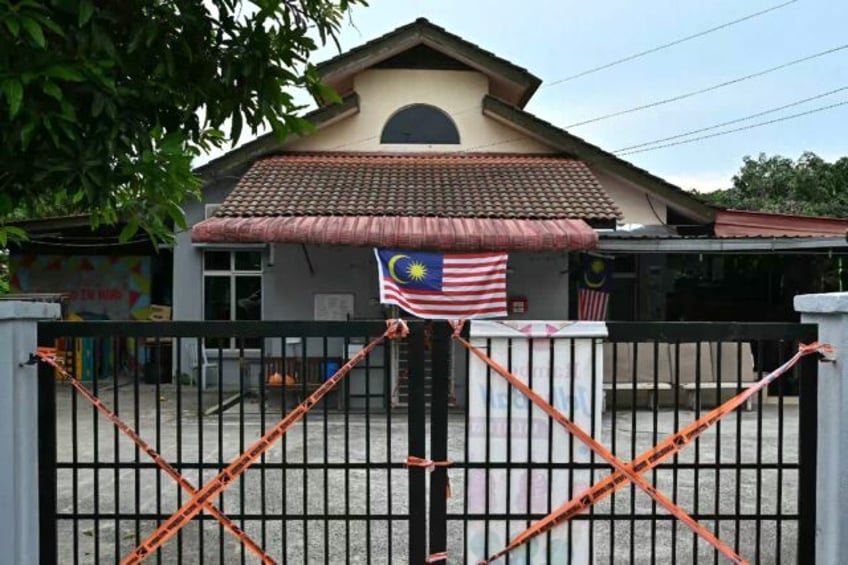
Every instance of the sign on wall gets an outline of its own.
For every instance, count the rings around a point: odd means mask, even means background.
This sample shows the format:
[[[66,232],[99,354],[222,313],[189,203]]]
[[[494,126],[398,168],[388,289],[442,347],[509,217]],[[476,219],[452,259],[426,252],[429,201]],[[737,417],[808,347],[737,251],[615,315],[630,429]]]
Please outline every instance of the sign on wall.
[[[469,462],[531,464],[509,469],[469,469],[468,512],[474,514],[546,514],[591,484],[589,471],[549,470],[541,466],[547,463],[590,462],[590,451],[525,397],[479,359],[471,355],[469,370],[469,420],[468,440]],[[602,353],[600,339],[606,337],[606,325],[598,322],[475,321],[471,325],[471,343],[489,353],[490,357],[505,367],[565,415],[571,417],[575,423],[601,441],[602,389]],[[509,563],[557,563],[590,564],[588,521],[574,521],[569,545],[568,525],[556,528],[550,534],[550,554],[546,536],[540,536],[529,542],[529,562],[526,548],[517,549]],[[488,520],[488,544],[486,539],[487,521],[469,521],[467,541],[468,564],[476,563],[503,547],[526,528],[526,522],[522,519],[509,522]],[[596,375],[593,383],[592,360]]]
[[[353,317],[355,298],[353,293],[316,293],[314,296],[314,321],[345,321]]]
[[[88,319],[137,320],[148,319],[150,300],[151,261],[149,257],[137,256],[11,256],[11,292],[65,293],[69,295],[68,312]]]

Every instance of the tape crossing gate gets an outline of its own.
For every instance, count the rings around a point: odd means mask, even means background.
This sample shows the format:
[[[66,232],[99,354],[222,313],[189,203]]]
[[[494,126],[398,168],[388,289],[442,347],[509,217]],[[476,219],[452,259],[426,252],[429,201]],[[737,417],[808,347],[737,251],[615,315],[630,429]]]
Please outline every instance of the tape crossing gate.
[[[754,396],[773,387],[806,356],[832,354],[832,348],[812,341],[799,345],[785,361],[714,408],[699,415],[644,452],[625,459],[615,454],[602,434],[602,346],[608,328],[616,324],[549,322],[458,322],[437,325],[432,340],[425,341],[419,328],[409,359],[408,453],[392,453],[391,436],[388,441],[387,480],[388,497],[391,505],[393,471],[408,473],[409,513],[395,516],[410,523],[408,547],[402,547],[410,562],[500,563],[506,555],[521,556],[528,562],[592,563],[598,547],[587,511],[629,484],[649,495],[657,507],[733,563],[759,560],[760,544],[749,556],[736,539],[722,539],[713,524],[704,522],[653,485],[649,475]],[[359,389],[342,383],[384,341],[408,338],[408,325],[399,320],[389,320],[382,334],[355,348],[345,363],[328,362],[324,341],[324,365],[341,367],[300,399],[299,403],[204,485],[195,486],[179,472],[180,461],[170,463],[96,394],[98,388],[82,382],[58,360],[55,348],[41,346],[32,357],[55,370],[73,390],[142,451],[190,497],[121,559],[122,564],[142,563],[203,512],[209,515],[263,563],[274,563],[277,552],[266,546],[264,524],[261,539],[237,523],[217,507],[219,496],[241,478],[264,455],[320,403],[327,436],[327,394],[342,391],[350,403]],[[459,351],[468,353],[463,453],[449,447],[449,402],[457,392],[453,376]],[[396,383],[385,379],[386,424],[391,426]],[[462,546],[453,543],[447,523],[461,521]],[[390,526],[387,558],[391,559],[401,549],[393,545]],[[251,332],[277,336],[280,329],[267,326]],[[100,333],[93,324],[82,323],[74,331]],[[373,559],[370,540],[363,555],[369,564]],[[613,471],[608,476],[598,471],[604,464]],[[427,374],[423,368],[427,355],[431,357]],[[189,330],[201,338],[197,325]],[[287,562],[285,546],[281,562]],[[534,516],[518,520],[511,516]]]

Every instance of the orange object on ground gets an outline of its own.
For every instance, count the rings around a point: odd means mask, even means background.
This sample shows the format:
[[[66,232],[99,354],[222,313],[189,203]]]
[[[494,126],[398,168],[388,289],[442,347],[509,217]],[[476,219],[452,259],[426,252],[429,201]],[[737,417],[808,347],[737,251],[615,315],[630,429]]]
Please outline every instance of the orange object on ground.
[[[214,500],[280,439],[293,426],[297,423],[350,372],[353,367],[386,339],[402,338],[408,334],[408,328],[402,320],[387,320],[387,330],[380,336],[374,339],[346,363],[308,397],[265,434],[234,460],[220,473],[203,487],[154,532],[121,561],[121,565],[133,565],[142,562],[178,532],[196,516],[210,500]]]
[[[268,380],[268,384],[272,386],[281,386],[283,383],[283,376],[276,372],[269,376]]]

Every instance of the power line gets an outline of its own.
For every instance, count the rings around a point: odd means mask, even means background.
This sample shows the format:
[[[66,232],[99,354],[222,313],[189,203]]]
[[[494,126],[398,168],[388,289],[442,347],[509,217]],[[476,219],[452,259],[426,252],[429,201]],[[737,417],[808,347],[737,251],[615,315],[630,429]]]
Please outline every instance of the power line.
[[[743,17],[676,40],[610,62],[596,67],[591,68],[544,85],[542,88],[546,88],[577,79],[642,57],[712,33],[735,25],[782,8],[797,2],[799,0],[791,0],[748,15]]]
[[[820,52],[757,72],[697,90],[688,92],[680,95],[650,103],[603,115],[565,126],[568,129],[581,126],[619,116],[628,114],[682,100],[755,78],[759,77],[808,61],[846,49],[848,44],[843,45]]]
[[[686,144],[752,129],[809,115],[828,110],[848,104],[848,100],[802,112],[762,122],[711,134],[665,144],[651,146],[651,147],[618,153],[620,155],[630,155]]]
[[[722,127],[749,120],[783,110],[800,105],[815,100],[823,98],[842,91],[848,90],[848,85],[843,87],[800,100],[739,118],[718,124],[689,131],[680,134],[641,143],[621,148],[613,151],[613,153],[620,153],[629,152],[636,149],[682,138],[696,134],[717,129]]]
[[[799,0],[790,0],[762,10],[682,38],[611,62],[552,82],[543,84],[539,89],[544,89],[624,63],[644,56],[685,42],[738,24],[782,8],[797,2]],[[337,145],[329,149],[336,150],[357,145],[380,137],[378,134]],[[481,108],[481,104],[477,104],[449,114],[452,118]],[[597,119],[605,119],[605,116]],[[584,125],[580,123],[575,125]]]

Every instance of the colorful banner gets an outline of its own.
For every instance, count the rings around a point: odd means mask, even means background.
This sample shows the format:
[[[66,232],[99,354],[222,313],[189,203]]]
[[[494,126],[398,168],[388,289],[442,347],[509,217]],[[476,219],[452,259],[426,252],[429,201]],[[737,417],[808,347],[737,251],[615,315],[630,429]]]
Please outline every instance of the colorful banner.
[[[84,319],[145,320],[149,317],[150,297],[151,257],[140,256],[14,256],[10,257],[11,277],[11,291],[19,293],[63,293],[68,295],[68,314],[78,316]]]
[[[574,438],[517,390],[510,391],[510,383],[490,370],[484,362],[472,355],[469,370],[469,462],[487,462],[498,463],[534,462],[541,466],[535,469],[492,469],[487,472],[483,469],[469,469],[468,513],[524,515],[528,512],[544,515],[590,485],[589,471],[570,472],[566,470],[549,471],[540,465],[569,462],[570,452],[576,462],[590,462],[590,450]],[[601,440],[602,366],[603,356],[599,339],[606,336],[606,324],[587,322],[474,321],[471,325],[471,344],[486,349],[490,339],[490,358],[510,369],[513,374],[569,417],[573,414],[573,421],[588,431],[594,430],[596,439]],[[570,546],[567,526],[551,532],[550,563],[588,564],[592,562],[589,552],[589,522],[574,522]],[[488,521],[488,552],[502,547],[527,527],[524,519],[510,521],[507,535],[507,524],[501,521]],[[486,559],[486,521],[469,521],[467,541],[468,564]],[[547,563],[547,538],[542,536],[530,541],[529,562],[523,549],[511,556],[510,564]],[[597,348],[594,384],[592,378],[592,345]]]

